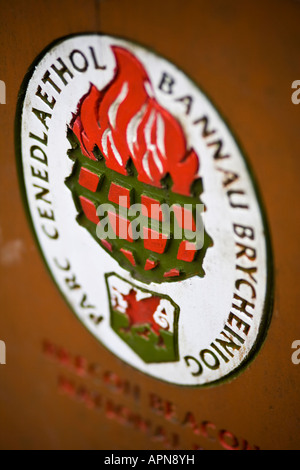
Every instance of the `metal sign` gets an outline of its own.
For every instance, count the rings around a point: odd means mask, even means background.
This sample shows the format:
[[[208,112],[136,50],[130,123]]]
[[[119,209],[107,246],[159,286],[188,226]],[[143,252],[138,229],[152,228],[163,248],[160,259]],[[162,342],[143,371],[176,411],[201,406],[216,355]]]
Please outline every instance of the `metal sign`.
[[[24,81],[19,102],[17,119],[18,158],[22,183],[32,226],[45,261],[57,285],[73,311],[84,325],[106,348],[133,367],[156,378],[175,384],[189,386],[211,385],[233,377],[255,356],[266,334],[271,314],[271,262],[268,233],[260,201],[248,164],[224,120],[203,91],[172,63],[143,47],[123,39],[93,34],[83,34],[62,39],[48,47],[34,63]]]

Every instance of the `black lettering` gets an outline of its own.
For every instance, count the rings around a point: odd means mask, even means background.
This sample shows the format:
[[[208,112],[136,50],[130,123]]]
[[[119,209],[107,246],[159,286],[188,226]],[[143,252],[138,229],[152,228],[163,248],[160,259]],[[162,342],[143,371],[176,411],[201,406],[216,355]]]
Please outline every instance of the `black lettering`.
[[[69,58],[72,64],[75,69],[76,70],[80,72],[85,72],[88,68],[88,62],[84,54],[79,50],[73,50],[69,56]],[[82,58],[78,60],[81,61],[81,64],[76,63],[75,61],[75,57],[76,55]]]
[[[53,96],[51,101],[49,101],[48,93],[42,93],[42,89],[41,86],[38,86],[37,90],[36,95],[37,96],[46,104],[51,108],[49,109],[53,109],[56,103],[56,101],[54,97]]]
[[[173,92],[173,87],[175,83],[175,81],[171,76],[166,73],[163,73],[161,81],[159,85],[159,89],[167,94],[172,94]]]
[[[253,261],[256,259],[256,250],[253,248],[244,244],[236,243],[236,246],[240,248],[240,250],[236,255],[237,258],[244,256],[248,259],[248,260]]]
[[[235,286],[237,290],[240,290],[240,285],[243,284],[249,286],[251,290],[251,298],[254,299],[256,298],[256,291],[253,285],[248,281],[244,279],[240,279],[236,281]]]
[[[104,317],[102,315],[98,316],[93,314],[90,314],[89,317],[92,322],[93,320],[93,323],[97,326],[103,321]]]
[[[176,99],[177,102],[180,102],[184,104],[186,109],[185,110],[185,114],[188,115],[190,114],[191,109],[193,102],[193,97],[187,95],[180,98]]]
[[[81,285],[77,283],[76,275],[74,275],[70,278],[65,278],[65,281],[69,289],[72,290],[80,289],[81,287]]]
[[[235,197],[234,199],[234,195],[236,196],[238,195],[245,196],[245,192],[242,190],[231,190],[227,191],[227,194],[229,201],[230,206],[233,208],[248,209],[249,207],[247,204],[237,201]]]
[[[201,350],[199,354],[200,356],[200,357],[204,363],[209,369],[214,370],[218,369],[220,366],[220,362],[218,358],[212,351],[208,349],[203,349],[205,350]],[[206,360],[205,356],[206,356],[208,355],[212,358],[213,358],[214,363],[212,364],[211,364]]]
[[[44,233],[45,233],[48,238],[55,240],[59,238],[59,232],[55,229],[54,228],[54,232],[55,233],[51,234],[47,231],[45,226],[43,224],[42,229]]]
[[[224,331],[225,330],[238,340],[240,343],[244,344],[244,342],[245,342],[243,338],[242,338],[235,332],[229,327],[226,324],[224,327]]]
[[[190,363],[191,361],[195,363],[197,367],[196,371],[192,372],[191,371],[191,375],[195,376],[199,376],[202,374],[203,370],[203,368],[201,364],[195,357],[191,356],[185,356],[184,359],[186,363],[187,367],[190,367]]]
[[[95,306],[91,305],[90,306],[87,302],[87,295],[85,294],[84,293],[81,301],[80,306],[80,307],[84,309],[92,309],[96,308]]]
[[[234,232],[239,238],[248,238],[252,240],[254,240],[254,230],[252,227],[240,225],[238,224],[233,224]]]
[[[32,158],[46,165],[48,165],[48,162],[47,157],[44,151],[38,146],[32,146],[30,150],[30,152],[31,158]],[[37,154],[37,152],[40,152],[42,156],[40,158]]]
[[[231,171],[220,168],[217,168],[218,171],[222,172],[224,177],[222,183],[223,187],[227,187],[228,186],[239,179],[239,175],[238,174]]]
[[[40,179],[46,182],[48,182],[48,172],[44,170],[40,171],[42,170],[35,169],[32,165],[31,167],[31,172],[32,176]]]
[[[35,114],[38,119],[44,126],[48,131],[49,128],[47,124],[46,121],[47,118],[50,119],[52,118],[52,115],[48,113],[41,110],[35,109],[37,108],[32,108],[32,112]]]
[[[47,70],[44,75],[42,80],[44,84],[48,83],[54,88],[56,92],[60,94],[61,92],[61,90],[56,84],[50,77],[50,72]]]
[[[44,210],[40,210],[42,209],[38,208],[38,211],[41,218],[45,218],[49,220],[55,221],[54,213],[50,208],[50,211]]]
[[[220,350],[214,343],[210,343],[212,344],[210,346],[222,357],[226,364],[227,363],[229,362],[229,360]]]
[[[213,157],[215,160],[219,160],[229,158],[230,155],[228,154],[222,154],[223,142],[221,139],[218,139],[218,140],[211,142],[207,144],[210,147],[216,147],[216,149],[213,155]]]
[[[236,294],[234,294],[234,299],[240,301],[241,303],[241,305],[239,306],[233,303],[232,306],[234,309],[238,310],[246,315],[250,318],[253,318],[253,314],[247,311],[247,307],[249,307],[252,309],[254,309],[254,304],[250,302]]]
[[[235,326],[240,330],[243,325],[243,329],[242,332],[247,336],[249,332],[250,328],[250,325],[241,319],[236,315],[234,313],[230,312],[227,322],[232,326],[232,321],[234,320],[236,325]]]
[[[203,124],[202,137],[205,138],[206,138],[212,135],[217,131],[215,130],[209,130],[208,127],[208,122],[209,120],[207,116],[204,116],[194,121],[193,124],[195,125],[199,124]]]
[[[104,70],[108,67],[104,66],[99,65],[96,57],[95,52],[93,47],[89,47],[94,64],[96,70]]]
[[[217,338],[216,340],[220,345],[226,352],[228,354],[232,357],[235,355],[227,348],[229,348],[233,350],[238,350],[242,347],[239,345],[238,345],[222,331],[221,334],[229,341],[222,340],[224,339],[219,339]]]
[[[35,187],[41,190],[41,191],[35,194],[35,199],[37,200],[41,200],[48,204],[51,204],[51,202],[46,199],[45,200],[45,196],[49,193],[49,190],[40,186],[36,185],[32,185]]]
[[[36,135],[30,132],[29,135],[29,137],[38,141],[46,146],[47,146],[48,142],[48,137],[46,133],[44,132],[43,138],[39,137]],[[40,150],[42,151],[41,148]],[[39,148],[38,146],[37,148]]]
[[[57,259],[55,257],[54,262],[59,269],[65,271],[69,271],[71,268],[70,262],[67,260],[66,260],[65,266],[63,266],[59,263]]]
[[[240,270],[248,275],[253,282],[257,283],[257,282],[253,276],[253,274],[257,272],[257,267],[247,268],[240,266],[238,266],[237,264],[236,269]]]

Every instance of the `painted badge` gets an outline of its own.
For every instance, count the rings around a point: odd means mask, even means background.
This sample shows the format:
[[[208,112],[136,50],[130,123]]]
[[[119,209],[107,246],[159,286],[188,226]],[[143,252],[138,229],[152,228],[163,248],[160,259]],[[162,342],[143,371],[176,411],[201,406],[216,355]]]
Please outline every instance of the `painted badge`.
[[[65,38],[53,44],[35,61],[22,85],[17,114],[18,166],[33,229],[47,265],[57,285],[76,315],[91,333],[115,355],[146,374],[174,384],[191,386],[212,385],[234,376],[255,356],[265,337],[271,315],[271,259],[266,225],[257,193],[246,162],[229,129],[204,93],[181,71],[167,60],[127,40],[95,34],[86,34]]]

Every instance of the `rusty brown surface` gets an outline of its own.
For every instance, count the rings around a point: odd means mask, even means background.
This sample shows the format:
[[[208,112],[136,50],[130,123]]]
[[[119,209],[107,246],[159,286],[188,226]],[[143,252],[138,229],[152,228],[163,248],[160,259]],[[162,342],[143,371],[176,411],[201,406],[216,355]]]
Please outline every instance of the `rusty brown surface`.
[[[206,449],[224,449],[224,441],[238,448],[258,446],[262,449],[299,449],[299,367],[291,362],[291,342],[300,339],[298,301],[300,223],[298,205],[300,188],[299,181],[300,107],[291,103],[291,83],[300,77],[299,55],[300,35],[299,25],[300,3],[292,0],[237,1],[169,0],[104,0],[99,2],[66,0],[45,2],[19,0],[15,2],[1,2],[0,55],[0,77],[7,85],[7,105],[0,105],[0,149],[1,153],[0,192],[0,338],[7,344],[7,366],[0,366],[0,448],[5,449],[163,449],[171,445],[188,450],[197,445]],[[208,389],[193,389],[169,385],[148,377],[126,365],[106,350],[83,328],[62,299],[45,268],[28,226],[17,181],[14,144],[14,118],[18,91],[27,69],[36,56],[52,41],[58,37],[84,31],[98,31],[131,39],[155,50],[179,66],[204,89],[227,120],[245,151],[258,182],[266,208],[273,244],[276,283],[274,313],[267,339],[259,355],[247,370],[231,383]]]

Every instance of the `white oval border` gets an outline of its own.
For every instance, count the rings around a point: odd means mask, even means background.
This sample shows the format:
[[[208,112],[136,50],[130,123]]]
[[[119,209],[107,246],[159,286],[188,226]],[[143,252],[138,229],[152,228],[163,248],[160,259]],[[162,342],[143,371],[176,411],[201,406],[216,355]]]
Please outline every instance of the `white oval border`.
[[[272,299],[270,247],[266,225],[255,187],[246,162],[233,136],[215,108],[205,94],[179,69],[165,59],[146,49],[127,40],[96,34],[82,34],[59,40],[40,55],[24,80],[18,106],[16,121],[17,126],[18,158],[22,159],[20,177],[27,199],[27,207],[33,228],[45,261],[56,283],[77,317],[100,342],[118,357],[144,373],[174,384],[190,386],[211,385],[233,376],[244,366],[257,351],[265,336],[270,319]],[[205,279],[193,278],[176,283],[152,284],[148,286],[131,278],[105,251],[100,249],[89,233],[76,223],[76,210],[70,193],[63,180],[71,173],[72,163],[67,157],[66,152],[70,146],[66,137],[66,126],[70,121],[80,99],[88,91],[90,80],[100,89],[112,79],[115,61],[111,48],[112,44],[126,47],[142,62],[154,86],[160,82],[161,74],[165,72],[176,78],[177,90],[176,97],[191,95],[195,98],[194,113],[188,117],[184,116],[182,109],[172,96],[164,93],[155,87],[155,98],[180,121],[190,142],[200,156],[200,174],[203,178],[204,190],[201,198],[206,205],[205,222],[206,229],[214,241],[214,247],[208,250],[204,261]],[[221,184],[221,174],[216,169],[212,154],[201,138],[199,129],[191,123],[204,114],[209,116],[211,127],[217,130],[224,143],[224,148],[230,155],[230,168],[240,174],[241,186],[247,193],[247,199],[251,204],[251,211],[235,210],[234,222],[255,227],[257,234],[256,241],[258,273],[257,278],[257,295],[251,332],[242,348],[232,359],[217,370],[205,369],[199,377],[192,376],[193,367],[187,367],[184,357],[189,355],[199,358],[198,352],[209,347],[222,330],[231,308],[234,289],[236,260],[231,226],[233,220],[227,220],[226,201]],[[179,327],[179,363],[145,364],[114,332],[109,325],[109,309],[104,274],[112,271],[137,285],[169,296],[180,306]],[[49,111],[34,94],[45,72],[58,57],[67,58],[72,50],[77,49],[86,52],[90,46],[94,47],[102,62],[109,65],[106,71],[96,71],[90,68],[86,73],[74,75],[68,86],[61,88],[49,126],[47,153],[51,197],[60,238],[55,243],[44,235],[36,206],[29,151],[34,142],[28,136],[30,132],[42,135],[43,127],[31,111],[32,106]],[[97,306],[96,313],[104,316],[104,321],[96,328],[79,306],[82,292],[71,293],[65,282],[65,273],[58,269],[54,259],[71,261],[71,272],[75,274],[91,302]],[[53,89],[45,84],[44,89],[51,96]]]

